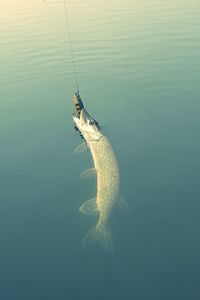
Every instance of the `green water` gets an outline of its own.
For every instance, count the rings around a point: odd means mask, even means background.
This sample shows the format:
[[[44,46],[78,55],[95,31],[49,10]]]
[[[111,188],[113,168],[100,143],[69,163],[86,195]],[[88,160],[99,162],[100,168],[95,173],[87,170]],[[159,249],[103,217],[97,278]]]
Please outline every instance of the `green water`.
[[[195,300],[200,298],[199,284],[200,270],[200,245],[199,238],[200,218],[199,189],[200,143],[199,139],[200,123],[199,77],[200,61],[200,2],[196,0],[120,0],[103,1],[76,0],[68,2],[71,32],[77,65],[80,93],[88,110],[103,127],[110,139],[119,161],[121,177],[121,191],[129,206],[129,214],[115,210],[111,225],[116,252],[112,257],[105,257],[100,250],[94,247],[86,249],[82,248],[82,238],[95,223],[96,219],[81,215],[77,209],[86,200],[94,197],[96,189],[93,181],[79,181],[79,173],[92,165],[89,153],[74,155],[73,150],[80,142],[80,138],[74,130],[71,115],[73,111],[72,99],[75,89],[75,85],[67,35],[63,1],[0,0],[0,6],[0,174],[1,181],[0,198],[0,300],[84,299],[127,300]]]

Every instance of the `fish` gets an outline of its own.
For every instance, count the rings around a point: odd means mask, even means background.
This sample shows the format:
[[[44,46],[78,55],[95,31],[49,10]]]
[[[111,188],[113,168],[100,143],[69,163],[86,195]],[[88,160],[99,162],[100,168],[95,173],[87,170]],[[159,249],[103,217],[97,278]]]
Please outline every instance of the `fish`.
[[[76,148],[75,152],[83,152],[79,149],[85,148],[90,150],[93,159],[94,167],[84,171],[81,175],[81,177],[95,174],[97,179],[97,193],[95,198],[88,200],[81,205],[80,212],[86,215],[99,215],[98,221],[94,228],[92,228],[83,240],[83,244],[86,246],[92,242],[98,242],[106,251],[113,252],[114,248],[110,227],[111,216],[114,208],[120,200],[119,188],[120,184],[120,176],[118,162],[115,153],[109,140],[103,133],[98,123],[88,112],[85,108],[80,97],[76,94],[76,98],[74,102],[75,106],[75,112],[73,115],[73,120],[76,128],[84,139],[84,143],[80,146]]]

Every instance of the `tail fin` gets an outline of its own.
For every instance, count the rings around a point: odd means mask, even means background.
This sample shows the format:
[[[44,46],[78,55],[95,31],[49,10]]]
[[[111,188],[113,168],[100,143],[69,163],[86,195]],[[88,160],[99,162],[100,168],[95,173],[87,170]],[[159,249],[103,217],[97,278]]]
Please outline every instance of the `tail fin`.
[[[83,241],[83,245],[86,247],[90,244],[97,242],[106,252],[112,253],[114,252],[114,248],[112,238],[110,229],[106,227],[107,228],[103,228],[101,227],[97,224],[94,228],[92,228],[84,238]]]

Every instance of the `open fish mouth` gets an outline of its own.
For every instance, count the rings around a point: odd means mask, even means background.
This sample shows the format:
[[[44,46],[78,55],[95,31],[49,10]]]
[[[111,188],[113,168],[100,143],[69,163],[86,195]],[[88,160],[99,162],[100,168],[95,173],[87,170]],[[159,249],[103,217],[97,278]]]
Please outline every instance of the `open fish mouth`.
[[[76,92],[75,93],[73,99],[75,111],[73,115],[74,117],[79,119],[82,125],[85,124],[85,125],[94,126],[95,126],[99,131],[100,127],[97,121],[93,118],[91,116],[87,111],[84,106],[78,91]],[[78,129],[80,131],[77,127],[75,124],[76,129]]]

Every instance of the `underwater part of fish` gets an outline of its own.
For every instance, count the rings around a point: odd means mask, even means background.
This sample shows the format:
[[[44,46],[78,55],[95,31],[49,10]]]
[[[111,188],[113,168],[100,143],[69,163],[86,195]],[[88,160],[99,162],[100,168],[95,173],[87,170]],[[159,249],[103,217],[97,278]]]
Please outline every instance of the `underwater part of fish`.
[[[92,118],[85,108],[81,99],[78,90],[74,97],[75,114],[74,112],[73,117],[76,130],[78,130],[84,139],[84,143],[75,149],[75,152],[81,152],[83,147],[88,148],[91,152],[94,164],[94,168],[87,170],[82,173],[82,176],[92,174],[96,174],[97,178],[97,194],[95,198],[87,201],[81,205],[80,212],[87,215],[100,215],[96,225],[85,237],[83,241],[85,245],[96,240],[105,249],[112,253],[113,249],[113,243],[109,223],[110,225],[110,218],[114,207],[119,200],[119,184],[120,178],[119,173],[119,169],[115,154],[107,137],[103,134],[97,121]]]

